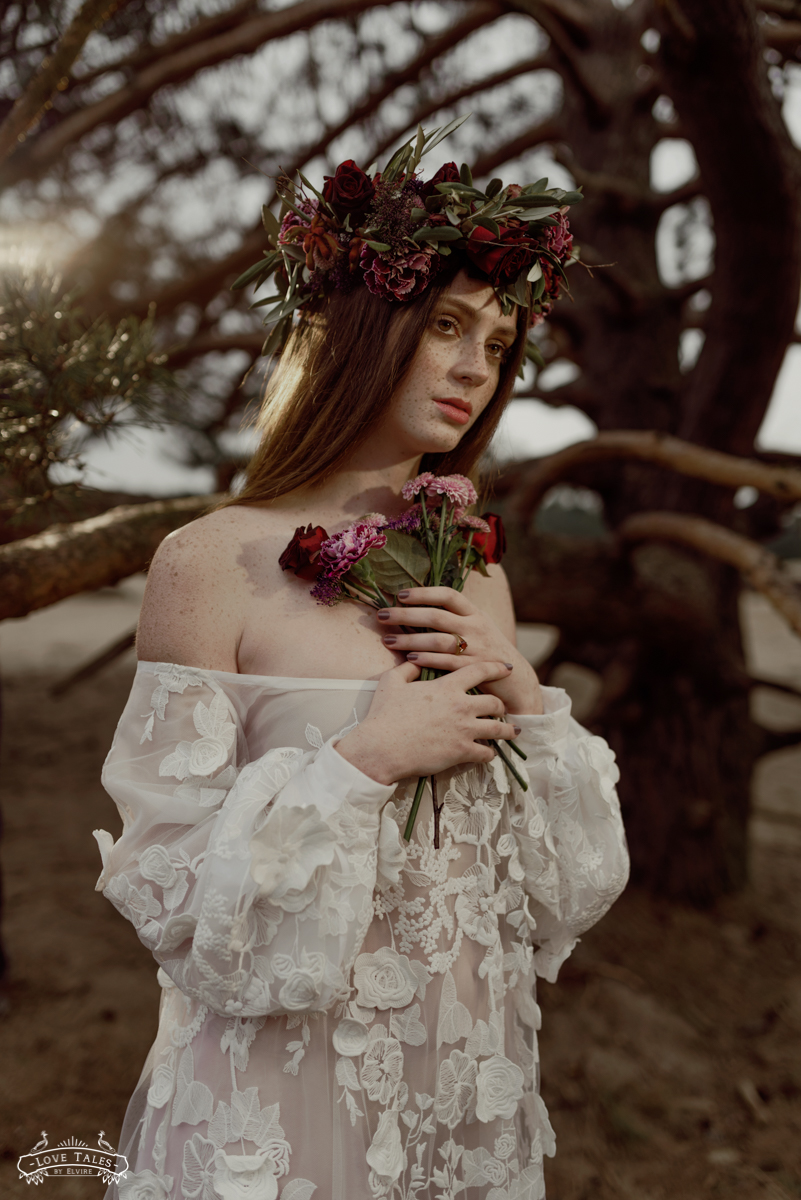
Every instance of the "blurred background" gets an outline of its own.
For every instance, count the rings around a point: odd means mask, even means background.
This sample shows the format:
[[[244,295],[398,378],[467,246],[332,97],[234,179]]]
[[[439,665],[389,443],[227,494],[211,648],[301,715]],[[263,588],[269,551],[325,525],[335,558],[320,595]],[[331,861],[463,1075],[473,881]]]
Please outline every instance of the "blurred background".
[[[520,620],[521,646],[547,682],[569,690],[577,717],[616,749],[634,873],[628,892],[567,963],[557,985],[541,985],[543,1089],[560,1145],[548,1172],[548,1200],[801,1197],[801,318],[801,4],[796,0],[298,0],[33,0],[0,5],[0,652],[4,902],[0,1106],[0,1185],[5,1196],[23,1195],[15,1163],[41,1136],[115,1139],[157,1023],[156,967],[123,919],[93,888],[100,866],[91,829],[119,827],[98,777],[134,672],[133,635],[148,562],[160,540],[239,482],[255,441],[251,423],[270,365],[254,297],[229,286],[266,248],[260,208],[278,209],[276,177],[301,169],[318,187],[341,159],[380,164],[416,130],[473,115],[423,163],[426,176],[449,159],[472,164],[474,178],[583,187],[586,199],[570,213],[582,260],[570,269],[571,294],[534,333],[544,365],[528,365],[493,446],[490,508],[503,514],[510,538],[507,567]],[[101,1195],[100,1181],[48,1180],[58,1197]]]

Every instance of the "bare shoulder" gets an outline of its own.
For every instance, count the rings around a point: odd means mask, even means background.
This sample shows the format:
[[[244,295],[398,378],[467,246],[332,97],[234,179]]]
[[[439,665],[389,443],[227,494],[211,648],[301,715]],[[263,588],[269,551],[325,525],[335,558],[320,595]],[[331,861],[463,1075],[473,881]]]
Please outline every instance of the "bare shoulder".
[[[137,633],[137,653],[140,660],[173,662],[212,669],[236,671],[236,652],[242,632],[246,573],[241,564],[242,546],[271,525],[270,515],[266,510],[234,506],[209,513],[169,535],[160,545],[151,564]]]
[[[464,589],[465,596],[474,604],[493,619],[504,634],[515,644],[515,617],[511,591],[506,573],[499,564],[489,564],[487,577],[482,575],[476,570],[471,571]]]

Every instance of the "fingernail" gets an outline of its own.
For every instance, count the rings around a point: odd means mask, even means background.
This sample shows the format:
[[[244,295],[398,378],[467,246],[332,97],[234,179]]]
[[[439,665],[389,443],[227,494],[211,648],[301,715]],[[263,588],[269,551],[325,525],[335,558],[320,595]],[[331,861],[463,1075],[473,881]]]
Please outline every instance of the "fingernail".
[[[505,663],[505,665],[509,670],[513,669],[513,664],[511,663]]]
[[[521,727],[514,725],[513,727],[515,735],[519,735],[521,732]]]
[[[407,659],[413,661],[417,660],[419,658],[419,654],[415,652],[407,653]]]
[[[389,621],[391,613],[387,610],[382,610],[377,613],[377,618],[381,621]]]
[[[397,641],[397,637],[393,635],[387,635],[382,638],[385,645],[390,646],[394,645]]]
[[[397,593],[397,598],[402,600],[408,598],[409,594],[409,590],[403,590]]]

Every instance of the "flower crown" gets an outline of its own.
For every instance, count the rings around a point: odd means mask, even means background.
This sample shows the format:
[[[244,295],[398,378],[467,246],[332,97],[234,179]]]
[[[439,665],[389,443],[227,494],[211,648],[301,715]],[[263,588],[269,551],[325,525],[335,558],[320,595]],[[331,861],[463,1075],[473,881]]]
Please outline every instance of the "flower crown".
[[[255,303],[253,308],[271,305],[263,324],[276,324],[262,351],[268,355],[283,346],[291,330],[293,313],[335,290],[348,291],[364,283],[371,293],[390,301],[406,301],[425,291],[454,252],[461,253],[492,285],[505,314],[516,304],[529,309],[533,325],[543,320],[551,310],[565,280],[564,268],[577,258],[566,214],[569,206],[582,200],[581,192],[549,188],[547,177],[527,186],[507,185],[495,177],[483,192],[474,186],[469,166],[446,163],[427,183],[416,173],[421,158],[467,119],[463,117],[428,133],[418,126],[417,136],[398,150],[380,174],[375,164],[365,172],[349,159],[339,165],[319,192],[300,171],[300,186],[283,176],[278,184],[283,206],[280,221],[265,205],[261,216],[272,247],[233,283],[234,290],[253,283],[257,289],[272,275],[278,292]]]

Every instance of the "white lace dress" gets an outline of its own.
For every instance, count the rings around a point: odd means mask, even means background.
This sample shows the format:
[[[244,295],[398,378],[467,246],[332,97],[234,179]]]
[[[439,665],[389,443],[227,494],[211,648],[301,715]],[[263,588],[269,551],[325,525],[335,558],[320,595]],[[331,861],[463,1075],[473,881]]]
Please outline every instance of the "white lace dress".
[[[128,1156],[129,1174],[107,1192],[107,1200],[344,1200],[539,1200],[544,1195],[542,1157],[555,1151],[553,1134],[538,1089],[536,974],[552,980],[580,934],[600,918],[627,883],[628,860],[615,787],[618,771],[608,745],[575,723],[564,691],[544,687],[545,715],[516,716],[530,789],[510,788],[502,764],[467,765],[439,775],[441,848],[433,847],[433,809],[427,791],[408,847],[401,836],[416,781],[381,786],[342,758],[333,744],[368,712],[376,682],[251,676],[142,662],[102,774],[125,825],[119,841],[97,830],[104,865],[97,887],[133,925],[158,962],[162,995],[158,1033],[127,1111],[118,1150]]]

